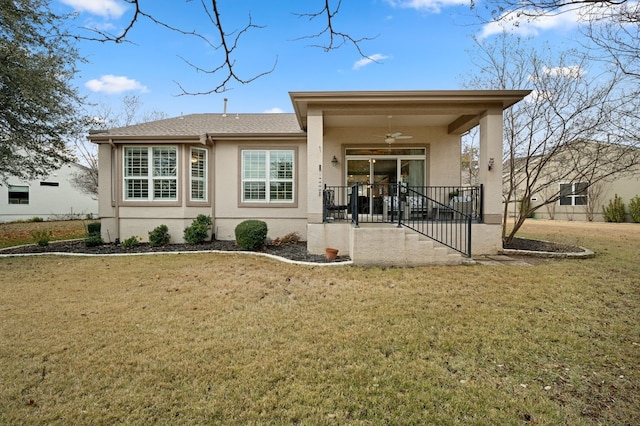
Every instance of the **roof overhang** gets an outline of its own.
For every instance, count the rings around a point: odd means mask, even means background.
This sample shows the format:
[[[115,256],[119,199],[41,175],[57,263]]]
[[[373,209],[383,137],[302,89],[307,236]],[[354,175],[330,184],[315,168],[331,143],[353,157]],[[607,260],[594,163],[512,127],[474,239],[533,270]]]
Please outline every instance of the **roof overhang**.
[[[322,110],[325,126],[344,127],[385,127],[388,116],[393,116],[394,126],[446,126],[450,134],[462,134],[477,125],[482,114],[491,109],[499,108],[503,110],[517,103],[530,93],[530,90],[445,90],[441,91],[366,91],[290,92],[290,96],[298,122],[302,129],[307,130],[307,118],[309,110]]]

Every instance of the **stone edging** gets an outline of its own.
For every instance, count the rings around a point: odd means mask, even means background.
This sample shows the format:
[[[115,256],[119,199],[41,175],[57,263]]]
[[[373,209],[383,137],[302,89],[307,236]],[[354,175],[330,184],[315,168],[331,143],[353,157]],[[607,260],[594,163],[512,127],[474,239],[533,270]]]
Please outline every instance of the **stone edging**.
[[[573,258],[582,259],[591,258],[595,257],[595,253],[591,250],[587,248],[583,247],[579,247],[584,251],[580,252],[560,252],[538,251],[527,250],[507,249],[502,249],[498,252],[505,255],[512,255],[525,256],[545,258]]]
[[[101,254],[79,253],[57,252],[32,253],[14,254],[3,254],[0,249],[0,258],[7,257],[48,256],[46,255],[57,256],[94,257],[107,256],[139,256],[160,255],[183,254],[207,254],[211,253],[224,254],[242,254],[266,257],[286,263],[309,266],[331,266],[352,265],[354,261],[324,262],[318,262],[298,261],[274,255],[273,254],[247,251],[230,251],[218,250],[196,251],[173,251],[161,252],[139,253],[117,253]]]

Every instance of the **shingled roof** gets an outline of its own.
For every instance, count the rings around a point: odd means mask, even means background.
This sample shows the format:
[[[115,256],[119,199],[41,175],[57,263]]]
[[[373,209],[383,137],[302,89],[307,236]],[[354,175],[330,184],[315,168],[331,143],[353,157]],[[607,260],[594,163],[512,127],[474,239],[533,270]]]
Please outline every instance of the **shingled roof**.
[[[162,138],[173,137],[199,137],[203,135],[209,135],[209,137],[242,136],[282,136],[286,135],[302,137],[306,135],[301,129],[296,118],[295,114],[230,114],[193,114],[143,123],[135,125],[105,130],[90,131],[89,139],[96,140],[110,138],[141,138],[158,137]]]

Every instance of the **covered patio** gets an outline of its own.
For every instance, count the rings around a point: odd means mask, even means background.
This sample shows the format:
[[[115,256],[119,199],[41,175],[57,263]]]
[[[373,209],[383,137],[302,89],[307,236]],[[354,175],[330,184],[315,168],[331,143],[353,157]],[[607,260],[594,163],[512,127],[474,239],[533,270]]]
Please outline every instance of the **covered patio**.
[[[307,174],[308,248],[313,253],[322,253],[326,247],[336,247],[360,264],[406,264],[459,263],[463,257],[497,252],[501,245],[500,226],[502,215],[502,112],[530,92],[519,91],[404,91],[382,92],[294,92],[290,94],[300,126],[307,132]],[[479,125],[479,181],[476,187],[463,186],[461,180],[461,136]],[[385,246],[391,250],[380,250]]]

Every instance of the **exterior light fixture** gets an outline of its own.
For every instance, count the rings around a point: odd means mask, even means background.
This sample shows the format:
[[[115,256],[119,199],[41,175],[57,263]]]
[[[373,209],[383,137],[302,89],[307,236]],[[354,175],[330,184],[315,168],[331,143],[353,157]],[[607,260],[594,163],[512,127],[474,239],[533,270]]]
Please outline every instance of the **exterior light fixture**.
[[[488,169],[490,172],[493,168],[495,162],[493,157],[492,156],[489,160],[488,165]]]
[[[331,161],[331,164],[335,167],[339,164],[338,160],[335,155],[334,155]]]

